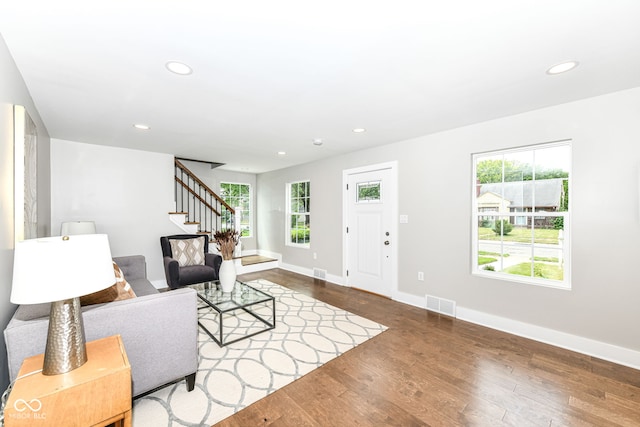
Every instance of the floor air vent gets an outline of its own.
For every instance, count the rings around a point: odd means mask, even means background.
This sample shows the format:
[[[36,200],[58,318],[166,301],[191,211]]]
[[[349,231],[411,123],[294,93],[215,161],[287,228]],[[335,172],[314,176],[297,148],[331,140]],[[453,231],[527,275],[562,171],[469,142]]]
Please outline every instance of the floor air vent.
[[[455,301],[445,299],[429,295],[426,295],[427,303],[427,308],[428,310],[436,312],[453,317],[455,317],[456,307]]]
[[[315,268],[313,270],[313,277],[316,278],[324,280],[326,279],[326,270]]]

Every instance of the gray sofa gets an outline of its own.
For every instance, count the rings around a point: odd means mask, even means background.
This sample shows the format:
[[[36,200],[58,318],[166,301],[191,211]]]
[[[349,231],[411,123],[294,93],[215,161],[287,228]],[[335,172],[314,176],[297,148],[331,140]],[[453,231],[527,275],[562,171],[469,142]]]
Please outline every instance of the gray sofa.
[[[131,367],[133,396],[140,396],[168,384],[186,378],[188,391],[193,390],[198,361],[198,349],[197,296],[194,290],[186,288],[160,293],[146,277],[146,263],[143,255],[113,258],[136,294],[136,298],[82,307],[86,342],[120,333]],[[43,353],[45,349],[48,326],[49,304],[20,305],[4,331],[7,350],[10,379],[15,379],[23,361],[27,357]]]

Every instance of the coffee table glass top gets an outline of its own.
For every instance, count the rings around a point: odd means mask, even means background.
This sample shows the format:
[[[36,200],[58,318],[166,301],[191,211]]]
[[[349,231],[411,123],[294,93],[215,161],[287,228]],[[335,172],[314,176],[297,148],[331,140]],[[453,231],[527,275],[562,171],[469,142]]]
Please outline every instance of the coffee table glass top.
[[[187,286],[195,289],[202,299],[204,299],[211,305],[215,306],[216,310],[222,312],[226,312],[250,305],[272,300],[272,296],[250,286],[243,282],[237,281],[233,291],[229,293],[223,293],[218,281],[212,281]]]
[[[233,292],[223,292],[218,281],[212,281],[185,286],[195,290],[200,300],[206,304],[199,306],[198,310],[205,310],[199,317],[199,323],[203,330],[220,346],[224,346],[269,330],[275,328],[275,302],[274,297],[241,281],[236,281]]]

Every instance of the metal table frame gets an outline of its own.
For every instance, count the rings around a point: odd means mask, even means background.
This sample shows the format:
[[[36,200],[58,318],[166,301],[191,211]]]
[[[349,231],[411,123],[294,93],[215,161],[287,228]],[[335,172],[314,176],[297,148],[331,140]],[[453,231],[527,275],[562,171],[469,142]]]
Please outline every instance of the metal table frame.
[[[198,320],[199,325],[218,345],[222,347],[273,329],[276,323],[275,316],[275,301],[274,297],[243,282],[237,281],[233,292],[229,293],[223,293],[217,280],[212,282],[206,282],[187,286],[196,290],[199,299],[208,305],[199,307],[198,310],[210,308],[217,312],[219,319],[219,337],[216,337],[203,323]],[[224,341],[224,314],[232,313],[238,310],[242,310],[255,318],[267,326],[266,328],[229,341]],[[271,323],[251,309],[251,307],[260,304],[267,304],[271,303],[273,321]],[[255,292],[260,296],[248,302],[243,302],[242,298],[244,291]],[[214,292],[217,297],[221,299],[216,302],[211,301],[207,296],[207,292]],[[220,308],[224,305],[228,306],[225,308]]]

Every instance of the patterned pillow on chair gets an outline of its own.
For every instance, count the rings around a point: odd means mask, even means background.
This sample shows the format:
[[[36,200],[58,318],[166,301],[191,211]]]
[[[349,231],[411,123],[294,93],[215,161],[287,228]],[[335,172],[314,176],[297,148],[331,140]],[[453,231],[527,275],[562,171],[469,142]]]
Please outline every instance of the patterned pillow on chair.
[[[170,239],[169,241],[171,246],[172,258],[177,260],[180,267],[195,265],[205,265],[204,242],[205,236],[189,239]]]

